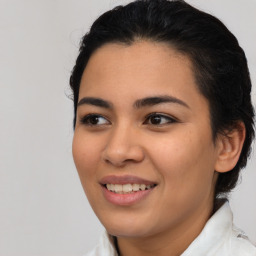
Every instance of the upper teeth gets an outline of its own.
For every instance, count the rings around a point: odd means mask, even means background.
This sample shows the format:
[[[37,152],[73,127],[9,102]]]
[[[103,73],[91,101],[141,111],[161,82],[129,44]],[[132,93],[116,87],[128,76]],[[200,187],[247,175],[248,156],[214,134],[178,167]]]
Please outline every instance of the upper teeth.
[[[155,185],[136,184],[123,184],[125,185],[117,184],[106,184],[107,189],[113,192],[118,193],[130,193],[136,191],[142,190],[143,191],[147,189],[149,189]]]

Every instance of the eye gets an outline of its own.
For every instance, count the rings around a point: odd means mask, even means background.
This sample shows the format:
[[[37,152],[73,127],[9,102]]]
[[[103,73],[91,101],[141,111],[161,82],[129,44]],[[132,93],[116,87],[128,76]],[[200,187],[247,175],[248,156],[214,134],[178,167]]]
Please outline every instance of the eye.
[[[87,115],[81,118],[80,121],[83,124],[90,126],[94,126],[107,125],[111,123],[104,117],[100,115],[96,114],[90,114],[88,115]]]
[[[145,122],[144,120],[144,124],[156,125],[157,126],[173,123],[178,122],[175,119],[169,116],[157,113],[152,113],[154,114],[151,114],[147,116]]]

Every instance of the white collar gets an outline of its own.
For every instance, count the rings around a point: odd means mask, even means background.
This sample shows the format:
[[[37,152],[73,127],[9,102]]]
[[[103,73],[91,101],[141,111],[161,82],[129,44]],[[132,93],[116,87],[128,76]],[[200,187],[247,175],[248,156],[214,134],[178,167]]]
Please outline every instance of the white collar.
[[[196,238],[184,252],[181,256],[222,256],[227,255],[238,256],[256,256],[256,249],[248,240],[248,239],[241,230],[237,229],[233,224],[233,215],[228,202],[225,202],[214,214],[207,222],[204,228],[197,238]],[[87,256],[118,256],[115,247],[115,238],[109,234],[105,231],[102,235],[98,245],[90,254],[87,254]]]
[[[198,255],[198,252],[200,252],[200,255],[207,255],[211,251],[216,250],[226,239],[230,237],[232,233],[233,220],[233,216],[228,202],[225,202],[213,215],[207,222],[203,229],[199,235],[190,245],[181,256],[185,256]]]

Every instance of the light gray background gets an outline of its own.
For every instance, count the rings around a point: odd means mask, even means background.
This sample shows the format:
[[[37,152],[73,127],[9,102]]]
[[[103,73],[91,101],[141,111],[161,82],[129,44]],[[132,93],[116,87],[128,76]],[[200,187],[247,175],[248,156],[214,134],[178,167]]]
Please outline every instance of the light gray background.
[[[102,228],[89,206],[85,197],[76,172],[71,155],[72,129],[72,102],[67,97],[70,93],[68,84],[69,76],[77,54],[80,37],[86,32],[94,19],[102,12],[118,4],[130,1],[98,0],[0,0],[0,163],[0,256],[76,256],[81,255],[95,245]],[[254,87],[253,94],[254,106],[256,101],[256,31],[255,26],[256,0],[189,0],[192,4],[219,17],[231,30],[238,38],[247,55]],[[243,175],[242,183],[232,195],[231,204],[234,212],[235,222],[248,233],[252,241],[256,243],[256,156],[255,151]]]

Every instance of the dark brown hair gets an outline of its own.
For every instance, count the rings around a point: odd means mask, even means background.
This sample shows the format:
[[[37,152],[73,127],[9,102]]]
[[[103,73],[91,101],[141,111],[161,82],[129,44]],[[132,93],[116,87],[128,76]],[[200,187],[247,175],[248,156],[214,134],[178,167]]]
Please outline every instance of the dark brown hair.
[[[239,175],[240,170],[246,165],[251,148],[251,144],[254,137],[254,110],[251,101],[251,82],[245,55],[236,38],[226,27],[223,23],[213,16],[203,12],[191,6],[184,1],[180,0],[173,1],[163,0],[137,0],[125,6],[119,6],[101,15],[93,24],[90,30],[82,39],[78,58],[77,59],[70,78],[70,85],[73,92],[74,108],[74,127],[76,122],[76,114],[80,83],[83,72],[91,55],[104,44],[112,42],[120,42],[129,45],[139,39],[145,39],[157,42],[164,42],[189,57],[192,62],[195,76],[199,90],[208,100],[210,105],[211,123],[213,138],[214,141],[217,135],[225,131],[234,129],[239,121],[244,123],[246,130],[246,136],[242,151],[238,162],[234,168],[228,172],[219,174],[215,194],[216,198],[224,193],[230,192],[236,185]]]

